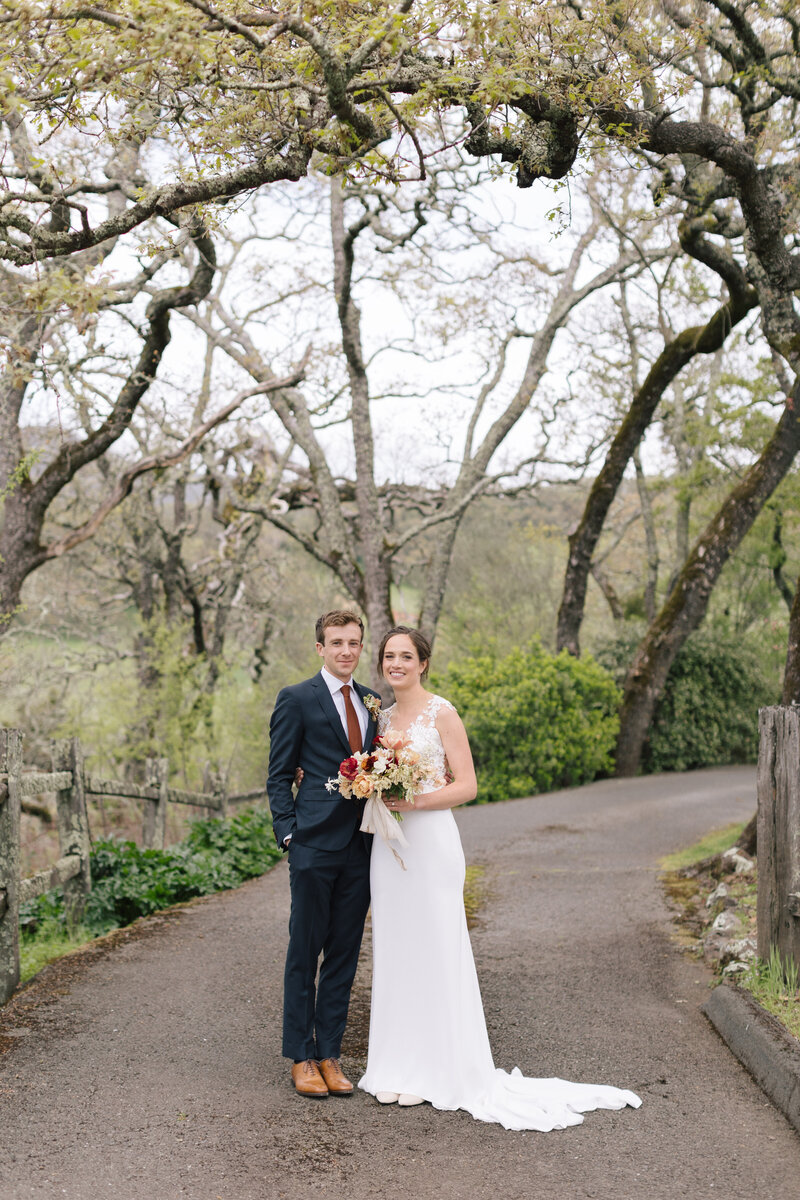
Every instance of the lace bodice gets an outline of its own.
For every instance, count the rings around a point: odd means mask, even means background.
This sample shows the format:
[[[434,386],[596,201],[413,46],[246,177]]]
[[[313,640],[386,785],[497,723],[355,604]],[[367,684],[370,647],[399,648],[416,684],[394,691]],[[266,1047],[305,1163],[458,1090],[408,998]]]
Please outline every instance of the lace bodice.
[[[447,768],[444,749],[441,738],[435,724],[439,712],[445,709],[453,709],[453,705],[442,696],[432,695],[426,706],[404,733],[412,748],[419,753],[421,759],[429,768],[427,776],[419,788],[420,793],[434,791],[441,787]],[[394,704],[384,710],[380,710],[378,717],[378,733],[383,734],[388,729],[393,729],[392,720],[396,708]]]

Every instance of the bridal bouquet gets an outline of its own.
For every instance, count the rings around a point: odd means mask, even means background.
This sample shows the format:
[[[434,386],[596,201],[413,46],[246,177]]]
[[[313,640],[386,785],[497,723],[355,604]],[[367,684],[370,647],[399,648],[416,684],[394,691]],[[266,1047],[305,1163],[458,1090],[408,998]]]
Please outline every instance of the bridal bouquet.
[[[389,812],[384,803],[384,798],[393,795],[413,804],[415,793],[423,781],[432,778],[431,766],[420,753],[412,748],[407,739],[395,731],[387,730],[384,734],[376,738],[371,751],[354,754],[341,763],[337,777],[326,782],[328,792],[337,789],[343,797],[366,800],[361,831],[380,835],[387,844],[396,841],[403,847],[409,845],[398,824],[402,819],[402,814]],[[394,847],[389,847],[405,870],[405,865]]]

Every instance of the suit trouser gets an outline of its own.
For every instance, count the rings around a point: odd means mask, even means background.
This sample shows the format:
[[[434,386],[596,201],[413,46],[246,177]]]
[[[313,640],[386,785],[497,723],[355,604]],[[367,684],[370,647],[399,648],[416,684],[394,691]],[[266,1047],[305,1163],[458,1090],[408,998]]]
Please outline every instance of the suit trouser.
[[[298,1061],[339,1056],[346,1022],[351,988],[357,965],[364,923],[369,906],[369,842],[358,830],[348,845],[337,851],[315,849],[292,840],[288,849],[291,896],[291,910],[284,987],[283,1054]],[[320,953],[323,957],[317,985],[317,969]]]

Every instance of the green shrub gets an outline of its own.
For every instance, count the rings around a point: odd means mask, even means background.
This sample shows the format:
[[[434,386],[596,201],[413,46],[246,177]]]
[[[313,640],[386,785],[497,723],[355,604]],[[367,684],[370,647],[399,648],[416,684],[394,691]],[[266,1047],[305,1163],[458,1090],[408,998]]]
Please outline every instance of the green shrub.
[[[588,782],[613,766],[612,754],[618,729],[619,692],[610,674],[587,655],[577,660],[565,651],[554,657],[536,641],[527,649],[520,648],[501,658],[485,655],[462,659],[451,664],[446,673],[437,679],[436,687],[457,706],[468,732],[478,776],[478,802],[496,801]]]
[[[91,855],[92,888],[83,917],[83,926],[94,936],[131,923],[139,917],[180,902],[235,886],[266,871],[281,856],[273,840],[270,813],[264,808],[253,808],[242,811],[230,819],[212,818],[195,821],[185,841],[167,849],[142,849],[133,842],[107,838],[96,842]],[[55,925],[64,925],[63,892],[58,889],[21,906],[20,925],[23,942],[38,938],[46,931],[50,936]]]
[[[642,768],[645,773],[686,770],[706,766],[756,761],[758,749],[758,708],[778,701],[775,685],[767,676],[757,649],[742,639],[705,628],[690,635],[671,668],[654,716],[643,751]],[[598,650],[597,657],[621,683],[636,647],[636,636],[628,632]]]

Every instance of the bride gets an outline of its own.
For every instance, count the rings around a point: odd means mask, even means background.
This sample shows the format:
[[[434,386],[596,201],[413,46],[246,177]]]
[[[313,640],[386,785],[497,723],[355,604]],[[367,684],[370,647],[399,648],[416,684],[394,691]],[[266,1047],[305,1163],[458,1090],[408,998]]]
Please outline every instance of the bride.
[[[378,659],[381,672],[395,690],[395,704],[379,714],[379,735],[391,730],[403,735],[432,771],[412,803],[392,798],[385,801],[389,809],[403,814],[402,831],[408,844],[403,850],[403,869],[387,841],[374,837],[371,861],[371,897],[373,940],[373,979],[367,1068],[358,1086],[385,1104],[413,1105],[427,1101],[440,1110],[464,1109],[477,1119],[502,1124],[505,1128],[547,1131],[581,1123],[584,1111],[640,1106],[641,1100],[632,1092],[611,1087],[523,1077],[516,1067],[510,1074],[494,1067],[462,900],[466,864],[452,809],[476,797],[476,779],[466,731],[453,705],[423,688],[431,652],[429,641],[417,630],[401,626],[390,630],[381,643]]]

